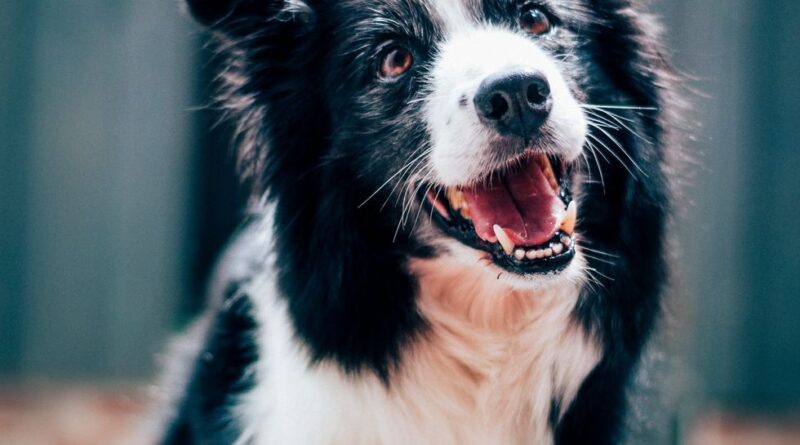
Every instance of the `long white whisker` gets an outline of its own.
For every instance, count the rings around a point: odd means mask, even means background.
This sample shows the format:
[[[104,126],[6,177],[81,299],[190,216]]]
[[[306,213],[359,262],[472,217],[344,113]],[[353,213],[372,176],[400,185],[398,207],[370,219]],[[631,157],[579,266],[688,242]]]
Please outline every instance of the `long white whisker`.
[[[604,195],[605,195],[606,191],[605,187],[604,178],[599,160],[596,154],[597,151],[593,144],[587,139],[587,146],[590,150],[590,152],[595,161],[602,186]]]
[[[424,152],[418,156],[410,161],[402,167],[394,174],[388,179],[366,199],[357,207],[361,208],[375,196],[387,185],[395,178],[400,175],[411,166],[413,165],[415,161],[427,153]],[[425,147],[421,146],[412,153],[412,157],[413,156]]]
[[[606,252],[605,252],[601,250],[590,248],[584,245],[582,245],[581,247],[583,251],[584,250],[598,254],[609,257],[616,258],[618,257],[618,255]],[[584,240],[582,241],[585,243],[588,241]]]
[[[599,131],[606,135],[620,150],[630,161],[634,167],[640,171],[644,177],[648,177],[647,173],[643,170],[633,158],[625,149],[623,145],[612,135],[608,131],[601,127],[597,127]],[[619,162],[622,162],[621,158]],[[619,159],[616,155],[615,157]]]
[[[608,105],[586,104],[580,104],[580,108],[595,109],[607,109],[630,110],[651,111],[655,111],[658,109],[655,107],[644,107],[636,106],[614,105]]]
[[[621,158],[600,138],[596,135],[588,134],[587,136],[592,139],[596,142],[601,146],[618,161],[633,178],[638,178],[635,174]]]
[[[632,119],[624,117],[610,111],[602,109],[596,110],[603,113],[615,122],[620,125],[625,129],[646,143],[652,146],[653,142],[647,138],[643,136],[633,129],[630,125],[634,125],[635,121]],[[597,114],[588,110],[586,112],[591,112],[594,117],[599,118]],[[628,124],[624,123],[627,122]]]

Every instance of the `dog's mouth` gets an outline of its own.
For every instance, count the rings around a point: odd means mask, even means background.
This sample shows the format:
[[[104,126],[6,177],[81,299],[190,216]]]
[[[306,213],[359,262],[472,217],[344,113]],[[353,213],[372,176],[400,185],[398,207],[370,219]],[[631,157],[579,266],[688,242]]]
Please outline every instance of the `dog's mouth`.
[[[522,275],[558,273],[567,267],[575,255],[575,244],[573,238],[577,215],[577,208],[570,191],[569,168],[566,161],[558,157],[539,154],[529,153],[515,160],[511,166],[492,173],[481,183],[463,187],[449,187],[437,192],[429,191],[423,200],[430,206],[438,225],[445,233],[470,247],[487,252],[495,264],[508,271]]]

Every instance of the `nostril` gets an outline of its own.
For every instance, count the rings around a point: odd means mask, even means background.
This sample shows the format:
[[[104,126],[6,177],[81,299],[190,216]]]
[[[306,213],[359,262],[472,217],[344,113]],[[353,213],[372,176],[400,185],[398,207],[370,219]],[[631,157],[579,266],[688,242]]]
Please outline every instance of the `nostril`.
[[[550,96],[550,87],[546,80],[542,79],[538,79],[529,85],[526,92],[526,99],[530,104],[535,106],[545,104]]]
[[[510,107],[507,99],[500,93],[495,93],[497,94],[492,95],[488,103],[487,111],[486,116],[491,119],[498,120],[502,119],[508,112]]]

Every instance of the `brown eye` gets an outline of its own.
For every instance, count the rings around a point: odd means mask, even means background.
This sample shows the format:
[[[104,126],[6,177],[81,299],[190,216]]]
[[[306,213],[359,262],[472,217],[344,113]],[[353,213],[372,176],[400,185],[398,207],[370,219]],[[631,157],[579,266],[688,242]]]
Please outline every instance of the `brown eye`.
[[[533,8],[523,12],[520,18],[520,27],[525,31],[531,34],[538,35],[542,35],[548,33],[552,28],[551,22],[544,12],[537,8]]]
[[[389,49],[385,54],[380,69],[380,73],[381,77],[390,79],[399,77],[410,69],[413,63],[413,57],[410,51],[401,47],[396,47]]]

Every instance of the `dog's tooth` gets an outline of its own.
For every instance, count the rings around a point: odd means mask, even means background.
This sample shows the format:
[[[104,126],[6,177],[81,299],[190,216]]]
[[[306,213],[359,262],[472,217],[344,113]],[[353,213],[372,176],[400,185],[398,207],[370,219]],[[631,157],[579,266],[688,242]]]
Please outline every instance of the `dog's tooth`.
[[[447,196],[451,207],[456,210],[462,209],[467,207],[465,198],[463,192],[456,188],[452,187],[447,189]]]
[[[560,238],[561,243],[565,246],[568,247],[571,245],[571,238],[568,236],[565,235]]]
[[[575,201],[571,201],[568,206],[565,216],[561,224],[560,229],[569,236],[573,235],[576,223],[577,217],[577,207]]]
[[[553,249],[551,248],[546,248],[548,249],[544,249],[544,258],[553,256]]]
[[[526,252],[522,249],[518,249],[514,251],[514,255],[517,260],[522,260],[525,258]]]
[[[507,234],[503,228],[496,224],[492,227],[497,238],[503,249],[507,255],[511,255],[513,253],[515,246],[514,242],[511,239]]]
[[[530,250],[526,252],[526,257],[531,260],[533,260],[537,258],[537,251],[535,250]]]
[[[551,248],[553,252],[557,255],[562,253],[564,248],[564,245],[560,243],[554,243]]]

